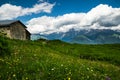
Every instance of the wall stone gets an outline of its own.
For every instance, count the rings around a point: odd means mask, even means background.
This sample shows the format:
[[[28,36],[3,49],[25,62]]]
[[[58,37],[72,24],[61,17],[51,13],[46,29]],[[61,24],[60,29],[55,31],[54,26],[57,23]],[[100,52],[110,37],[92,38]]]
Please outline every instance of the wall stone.
[[[18,22],[15,22],[7,26],[0,26],[0,33],[2,33],[6,34],[6,36],[12,39],[16,39],[25,40],[30,40],[30,34],[26,29],[25,24],[24,26],[21,22],[17,21]]]
[[[12,38],[10,32],[10,28],[8,27],[2,27],[4,28],[0,28],[0,33],[5,36],[11,38]]]

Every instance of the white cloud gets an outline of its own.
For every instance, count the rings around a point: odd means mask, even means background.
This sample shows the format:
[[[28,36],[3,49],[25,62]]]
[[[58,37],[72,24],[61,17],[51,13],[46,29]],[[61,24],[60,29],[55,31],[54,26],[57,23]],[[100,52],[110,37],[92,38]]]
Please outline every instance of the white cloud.
[[[7,3],[0,6],[0,20],[11,19],[18,18],[16,17],[22,16],[29,15],[33,13],[35,13],[35,14],[43,12],[50,13],[52,9],[55,4],[51,4],[46,2],[42,3],[36,4],[31,8],[23,8],[22,6],[18,6],[10,4]]]
[[[73,28],[77,30],[84,29],[105,29],[120,30],[120,8],[113,8],[110,6],[102,4],[99,5],[92,9],[87,13],[75,13],[65,14],[62,16],[53,17],[45,16],[40,17],[31,19],[31,20],[27,22],[28,30],[32,33],[36,33],[47,34],[55,32],[64,32],[68,31],[68,30]]]
[[[26,26],[29,26],[28,29],[31,33],[38,33],[38,29],[40,33],[47,33],[58,32],[62,32],[60,31],[65,32],[67,31],[80,22],[85,14],[83,13],[72,13],[70,14],[66,14],[62,16],[55,17],[41,16],[43,17],[34,18],[27,22],[28,25]],[[38,28],[39,26],[39,30]]]
[[[110,6],[101,4],[99,5],[88,12],[82,21],[83,26],[84,25],[88,24],[89,25],[93,24],[97,22],[101,24],[102,25],[103,24],[104,25],[105,23],[107,27],[107,24],[119,24],[120,22],[120,8],[113,8]],[[117,17],[119,17],[119,18],[118,22],[117,19],[116,21]]]

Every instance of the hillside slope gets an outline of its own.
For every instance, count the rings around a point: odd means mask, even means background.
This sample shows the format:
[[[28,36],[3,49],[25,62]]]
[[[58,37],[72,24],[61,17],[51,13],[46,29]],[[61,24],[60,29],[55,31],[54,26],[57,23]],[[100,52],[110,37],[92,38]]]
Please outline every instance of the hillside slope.
[[[7,55],[3,56],[0,57],[0,80],[97,80],[119,80],[120,78],[120,44],[104,45],[86,45],[70,44],[62,42],[58,40],[50,41],[43,40],[33,41],[25,41],[15,40],[3,39],[3,40],[8,42],[10,50],[11,50],[11,55]]]

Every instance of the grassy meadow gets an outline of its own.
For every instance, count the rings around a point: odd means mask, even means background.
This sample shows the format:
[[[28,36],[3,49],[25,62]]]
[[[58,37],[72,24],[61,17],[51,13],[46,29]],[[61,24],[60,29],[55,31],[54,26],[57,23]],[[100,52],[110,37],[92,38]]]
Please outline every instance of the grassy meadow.
[[[120,44],[112,44],[96,45],[92,45],[74,44],[70,44],[56,40],[50,41],[46,40],[30,41],[12,40],[2,37],[0,37],[0,80],[120,80]]]

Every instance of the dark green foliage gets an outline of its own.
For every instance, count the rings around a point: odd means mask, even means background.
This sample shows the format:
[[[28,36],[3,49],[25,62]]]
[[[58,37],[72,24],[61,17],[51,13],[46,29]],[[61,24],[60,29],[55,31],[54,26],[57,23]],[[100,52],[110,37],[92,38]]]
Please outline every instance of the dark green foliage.
[[[41,39],[35,40],[38,41],[48,41],[48,40],[40,38]]]
[[[50,48],[55,50],[61,53],[62,54],[70,55],[71,56],[78,57],[82,59],[86,59],[94,61],[98,60],[96,61],[105,61],[113,64],[118,65],[120,66],[120,44],[109,44],[89,45],[85,44],[87,45],[83,44],[82,45],[80,44],[70,44],[62,42],[61,43],[57,43],[53,41],[51,41],[48,45]]]
[[[7,40],[6,39],[8,38],[4,37],[1,37],[0,35],[0,58],[1,56],[10,55],[11,51],[9,45],[7,44],[9,44]]]

